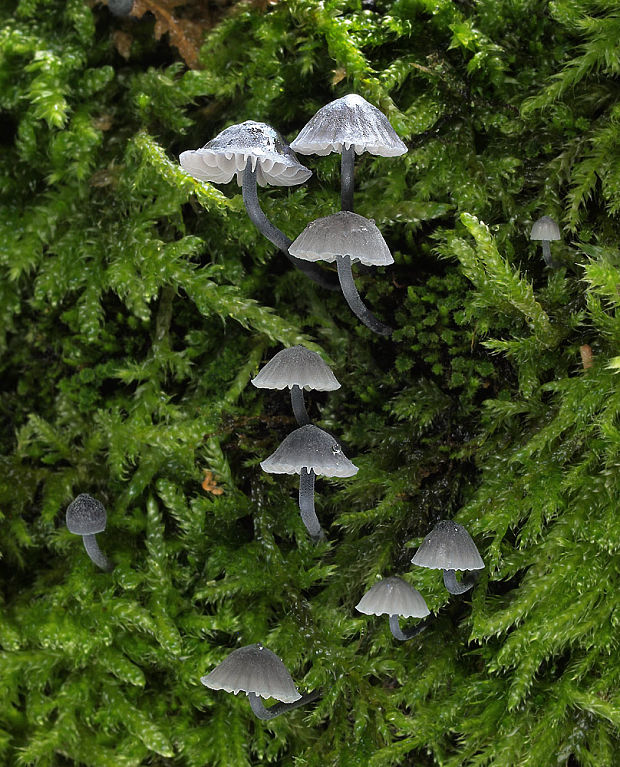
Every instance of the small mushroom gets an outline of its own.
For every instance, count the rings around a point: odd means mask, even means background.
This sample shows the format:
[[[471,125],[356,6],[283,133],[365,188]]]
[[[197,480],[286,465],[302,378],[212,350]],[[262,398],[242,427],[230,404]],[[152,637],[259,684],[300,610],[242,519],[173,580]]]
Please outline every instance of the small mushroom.
[[[470,535],[463,526],[451,520],[440,520],[426,537],[412,559],[412,563],[427,568],[443,570],[443,578],[446,589],[452,594],[461,594],[471,589],[478,579],[477,571],[484,568],[484,563]],[[456,570],[468,571],[459,584],[456,578]]]
[[[120,17],[124,17],[129,15],[131,11],[133,6],[134,0],[107,0],[107,4],[110,11],[113,15]]]
[[[429,624],[426,620],[422,621],[414,628],[408,631],[404,631],[400,628],[399,616],[408,617],[426,618],[430,613],[425,601],[419,592],[399,577],[389,577],[378,582],[365,594],[356,606],[358,611],[367,615],[389,615],[389,624],[391,632],[395,638],[401,641],[407,641],[426,629]]]
[[[110,572],[115,568],[100,549],[96,539],[96,534],[105,531],[107,516],[105,508],[101,502],[86,494],[79,494],[69,505],[66,510],[66,524],[70,532],[82,536],[85,549],[91,560],[104,571]]]
[[[349,94],[326,105],[314,115],[291,144],[291,148],[304,155],[315,154],[322,156],[335,152],[341,153],[341,202],[342,210],[353,211],[354,173],[354,164],[355,154],[368,153],[385,157],[393,157],[402,155],[407,152],[407,148],[391,126],[387,118],[381,111],[357,94]]]
[[[182,167],[196,179],[218,184],[229,183],[235,175],[241,188],[247,213],[256,227],[267,239],[284,252],[293,264],[316,282],[326,287],[335,288],[335,284],[318,268],[301,262],[290,256],[288,250],[291,240],[267,218],[258,201],[257,185],[293,186],[305,182],[313,173],[299,163],[294,153],[276,130],[267,124],[250,120],[243,123],[230,126],[201,148],[182,152],[179,159]]]
[[[241,691],[247,694],[253,712],[259,719],[269,720],[281,714],[316,700],[320,694],[319,690],[300,696],[291,676],[280,658],[261,644],[257,643],[235,650],[211,672],[200,679],[201,683],[211,689],[237,694]],[[268,709],[262,703],[261,698],[274,698],[282,702]]]
[[[532,227],[530,235],[530,240],[541,241],[542,245],[544,259],[547,265],[551,268],[557,268],[558,264],[552,259],[550,248],[550,241],[560,240],[561,236],[559,228],[556,222],[550,216],[543,216],[536,221]]]
[[[308,424],[309,420],[304,400],[303,389],[325,391],[334,390],[340,388],[340,384],[330,369],[322,359],[319,354],[302,346],[298,345],[279,351],[262,369],[256,377],[252,380],[252,384],[258,388],[274,389],[279,390],[289,387],[292,407],[297,421],[300,426]]]
[[[351,267],[353,261],[358,261],[367,266],[377,266],[393,264],[394,260],[384,239],[373,221],[350,211],[343,211],[311,222],[290,246],[289,252],[298,258],[311,261],[323,260],[337,263],[338,275],[343,294],[349,306],[359,320],[377,334],[389,336],[393,330],[378,320],[364,304],[356,288]]]
[[[355,475],[359,469],[344,455],[340,446],[331,435],[316,426],[309,424],[297,429],[287,436],[275,452],[259,464],[267,473],[300,474],[299,495],[299,506],[302,519],[312,539],[316,542],[322,539],[324,535],[315,512],[314,497],[315,476],[320,475],[332,477],[349,477]]]

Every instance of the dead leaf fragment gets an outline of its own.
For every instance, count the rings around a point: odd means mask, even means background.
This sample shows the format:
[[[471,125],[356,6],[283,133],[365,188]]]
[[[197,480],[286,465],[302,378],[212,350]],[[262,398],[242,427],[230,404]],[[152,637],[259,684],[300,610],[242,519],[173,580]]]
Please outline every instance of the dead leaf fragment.
[[[128,33],[121,30],[117,30],[112,34],[112,39],[115,47],[119,54],[126,60],[130,59],[131,50],[131,46],[134,38]]]
[[[201,486],[205,491],[210,493],[213,495],[218,496],[223,494],[223,490],[217,486],[216,480],[214,478],[213,473],[209,470],[203,469],[205,476]]]

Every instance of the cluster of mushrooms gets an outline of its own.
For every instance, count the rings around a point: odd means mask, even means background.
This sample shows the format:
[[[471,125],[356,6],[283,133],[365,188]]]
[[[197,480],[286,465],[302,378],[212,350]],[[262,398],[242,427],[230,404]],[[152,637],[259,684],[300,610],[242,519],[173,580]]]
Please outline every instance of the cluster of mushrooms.
[[[377,319],[364,304],[353,281],[352,264],[355,260],[368,267],[393,264],[391,252],[374,222],[353,212],[355,156],[365,152],[385,157],[398,157],[408,150],[383,114],[359,95],[351,94],[330,103],[316,113],[289,146],[273,127],[253,120],[230,126],[200,149],[184,151],[179,163],[193,178],[210,183],[228,183],[236,176],[249,217],[261,233],[287,256],[294,266],[327,290],[340,288],[350,308],[363,324],[379,335],[389,336],[392,329]],[[300,345],[279,351],[251,381],[255,387],[278,390],[289,389],[292,409],[298,426],[260,466],[268,473],[299,474],[299,509],[304,525],[315,544],[326,538],[314,506],[315,476],[352,477],[359,469],[345,456],[338,441],[331,434],[310,423],[303,390],[331,391],[341,387],[335,376],[319,354]],[[211,689],[247,694],[253,713],[265,721],[319,698],[319,690],[301,696],[282,660],[260,643],[238,648],[200,681]],[[293,242],[265,216],[258,199],[258,185],[293,186],[307,181],[312,172],[299,163],[295,153],[325,155],[336,152],[341,154],[341,211],[311,222]],[[461,594],[472,588],[485,564],[465,527],[451,520],[442,520],[429,532],[411,561],[418,566],[442,571],[445,588],[452,594]],[[365,615],[387,615],[392,635],[404,642],[427,629],[430,612],[422,595],[401,577],[389,577],[375,583],[355,607]],[[100,501],[82,493],[65,510],[68,530],[82,536],[87,555],[103,570],[109,573],[114,567],[97,545],[96,535],[106,528],[106,511]],[[534,224],[529,238],[541,241],[546,264],[554,268],[549,242],[561,238],[558,225],[545,215]],[[332,273],[320,268],[317,261],[336,262],[338,281]],[[414,627],[402,629],[400,618],[422,618]],[[261,699],[272,698],[280,702],[267,709]],[[456,571],[465,574],[458,581]]]

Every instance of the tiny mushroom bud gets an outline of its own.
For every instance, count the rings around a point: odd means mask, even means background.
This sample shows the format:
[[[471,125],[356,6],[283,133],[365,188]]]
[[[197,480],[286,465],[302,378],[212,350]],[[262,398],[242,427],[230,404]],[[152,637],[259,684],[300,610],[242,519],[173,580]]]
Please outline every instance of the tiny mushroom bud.
[[[427,621],[423,621],[410,631],[403,632],[399,623],[399,616],[425,618],[430,614],[425,601],[421,594],[402,579],[397,577],[389,577],[378,582],[364,595],[356,607],[359,612],[369,615],[379,615],[388,614],[390,629],[394,637],[401,641],[407,641],[426,629],[428,625]]]
[[[70,532],[82,536],[84,545],[88,555],[95,564],[105,571],[109,572],[113,570],[113,566],[101,551],[96,540],[96,534],[104,531],[106,526],[107,518],[105,507],[97,500],[87,494],[79,494],[68,506],[66,512],[66,523]]]
[[[267,720],[317,699],[320,693],[316,691],[302,696],[298,691],[289,672],[278,656],[259,643],[235,650],[229,655],[211,672],[200,679],[202,684],[212,689],[236,694],[241,691],[246,693],[253,711],[258,718]],[[273,698],[282,702],[267,710],[262,702],[261,697],[265,699]]]
[[[292,408],[299,426],[307,425],[309,421],[304,401],[303,388],[324,391],[339,389],[340,385],[331,370],[317,353],[299,345],[280,351],[265,365],[256,377],[252,380],[252,384],[258,388],[263,388],[280,390],[286,388],[290,389]]]
[[[258,200],[257,185],[293,186],[305,182],[313,173],[298,162],[294,153],[276,130],[267,124],[249,120],[243,123],[230,126],[201,148],[182,152],[179,159],[182,167],[197,180],[219,184],[230,182],[235,175],[241,187],[246,210],[253,223],[266,238],[285,253],[291,262],[313,280],[324,286],[335,288],[335,284],[318,268],[300,262],[289,255],[288,250],[291,240],[268,219],[261,208]]]
[[[334,477],[349,477],[355,475],[359,469],[344,455],[340,446],[331,435],[316,426],[309,424],[297,429],[287,436],[275,452],[260,464],[264,471],[269,473],[300,474],[299,495],[299,506],[302,519],[310,535],[315,542],[324,536],[315,511],[314,502],[314,493],[315,475]]]
[[[407,153],[407,148],[391,126],[387,118],[381,111],[357,94],[349,94],[326,105],[315,114],[301,131],[291,145],[294,150],[302,154],[316,154],[322,156],[335,152],[341,153],[341,205],[343,210],[353,210],[354,173],[354,162],[355,154],[368,153],[385,157],[394,157]]]
[[[561,234],[557,223],[550,216],[543,216],[533,224],[529,239],[542,242],[543,256],[547,265],[552,268],[558,267],[556,262],[552,259],[549,242],[561,239]]]
[[[310,261],[324,260],[328,262],[336,261],[339,279],[343,294],[350,308],[361,321],[374,332],[386,336],[391,335],[391,328],[377,320],[364,304],[356,288],[351,269],[352,262],[358,261],[367,266],[377,266],[393,264],[394,260],[386,243],[374,221],[349,211],[342,211],[335,214],[312,221],[290,246],[289,252],[296,257]]]
[[[412,559],[412,563],[427,568],[443,570],[444,585],[451,594],[461,594],[472,588],[478,577],[477,571],[484,568],[484,563],[470,535],[463,526],[451,520],[442,520],[436,524],[432,531],[428,534]],[[469,571],[460,584],[456,578],[455,570]]]

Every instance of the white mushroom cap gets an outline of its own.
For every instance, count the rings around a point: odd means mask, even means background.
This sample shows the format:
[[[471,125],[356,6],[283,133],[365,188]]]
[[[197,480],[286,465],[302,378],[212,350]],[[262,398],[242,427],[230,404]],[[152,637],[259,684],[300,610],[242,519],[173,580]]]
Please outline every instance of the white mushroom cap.
[[[316,154],[322,156],[335,152],[342,153],[343,148],[348,149],[352,146],[358,155],[365,152],[385,157],[401,156],[407,152],[407,147],[398,136],[386,117],[381,111],[357,94],[350,94],[326,105],[313,116],[291,144],[291,148],[302,154]]]
[[[378,582],[364,595],[356,607],[359,612],[369,615],[380,615],[385,614],[406,617],[426,617],[430,612],[422,595],[402,579],[397,577],[389,577]]]
[[[302,469],[312,470],[318,475],[333,477],[349,477],[354,475],[358,472],[358,468],[346,458],[339,445],[330,434],[310,423],[297,429],[287,436],[273,454],[259,464],[268,473],[300,474]]]
[[[331,370],[323,360],[319,354],[299,345],[284,349],[276,354],[262,369],[252,382],[257,388],[278,389],[291,388],[296,385],[302,388],[324,391],[335,390],[341,387]]]
[[[323,260],[329,262],[334,262],[338,256],[349,255],[352,261],[357,260],[366,265],[377,266],[393,264],[394,260],[384,239],[374,221],[349,211],[342,211],[311,222],[290,246],[289,253],[294,256],[309,261]]]
[[[543,216],[534,223],[530,235],[530,239],[539,241],[553,241],[561,239],[561,234],[557,223],[550,216]]]
[[[294,153],[276,130],[267,124],[249,120],[243,123],[228,127],[200,149],[183,151],[180,156],[180,164],[190,175],[201,181],[207,181],[218,184],[228,183],[236,173],[238,185],[241,186],[243,175],[248,159],[252,159],[252,168],[257,170],[256,178],[259,185],[292,186],[305,182],[312,175],[311,171],[300,164]]]
[[[279,657],[259,643],[235,650],[211,672],[199,680],[207,687],[236,694],[241,691],[255,694],[264,698],[273,698],[286,703],[291,703],[301,698],[290,674]]]
[[[484,569],[484,564],[474,542],[469,534],[463,526],[451,520],[442,520],[436,524],[432,531],[427,535],[416,553],[412,559],[412,563],[424,567],[434,569],[469,570]]]
[[[69,505],[66,510],[66,521],[67,527],[71,533],[79,535],[93,535],[104,531],[106,526],[107,516],[105,508],[102,503],[91,496],[87,494],[79,494]]]

